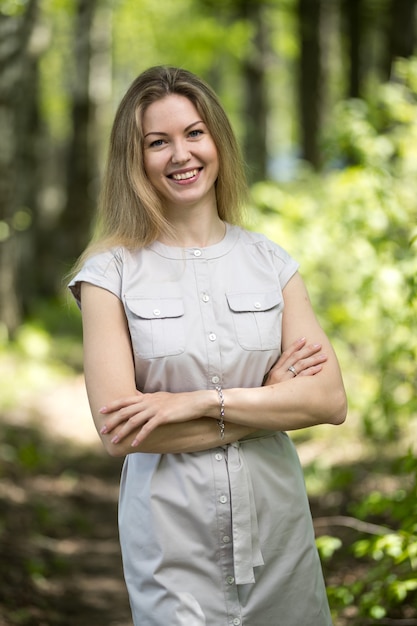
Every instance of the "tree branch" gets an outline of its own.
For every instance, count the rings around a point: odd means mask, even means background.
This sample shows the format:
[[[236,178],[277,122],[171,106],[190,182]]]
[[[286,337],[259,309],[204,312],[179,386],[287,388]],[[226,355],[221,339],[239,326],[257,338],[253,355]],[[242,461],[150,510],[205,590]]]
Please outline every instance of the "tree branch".
[[[331,516],[327,517],[314,518],[314,527],[317,529],[321,527],[332,526],[339,526],[348,527],[358,531],[374,535],[384,535],[390,533],[395,533],[396,531],[384,526],[362,521],[350,516]]]

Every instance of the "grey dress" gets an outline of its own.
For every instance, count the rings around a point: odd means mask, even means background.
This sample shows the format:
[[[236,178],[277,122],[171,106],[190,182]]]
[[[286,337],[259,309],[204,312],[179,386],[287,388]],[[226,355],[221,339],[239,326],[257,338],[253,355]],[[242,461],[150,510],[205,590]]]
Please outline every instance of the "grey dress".
[[[261,431],[232,445],[219,446],[204,452],[177,454],[131,454],[126,457],[122,473],[119,508],[119,525],[124,571],[135,626],[332,626],[302,472],[294,446],[286,433]],[[261,386],[264,376],[280,355],[283,301],[282,290],[298,266],[282,248],[261,235],[228,225],[224,239],[211,247],[186,249],[166,246],[158,242],[132,253],[122,247],[91,257],[69,287],[78,301],[81,280],[105,288],[122,300],[125,309],[134,351],[137,389],[146,392],[164,391],[177,392],[201,389]]]

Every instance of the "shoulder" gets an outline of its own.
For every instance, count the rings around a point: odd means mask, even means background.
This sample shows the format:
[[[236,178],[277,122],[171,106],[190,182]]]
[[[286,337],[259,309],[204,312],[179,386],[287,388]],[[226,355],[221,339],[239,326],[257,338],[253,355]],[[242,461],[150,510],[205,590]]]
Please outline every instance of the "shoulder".
[[[287,280],[296,272],[299,266],[298,262],[280,245],[270,239],[264,234],[239,227],[233,227],[239,229],[239,243],[244,249],[245,253],[253,255],[261,258],[266,257],[272,260],[279,274],[283,273],[287,276]]]
[[[242,244],[248,247],[252,247],[270,251],[272,253],[285,259],[289,259],[291,258],[289,254],[282,246],[270,239],[266,235],[240,227],[235,227],[239,232],[239,239]]]
[[[88,282],[94,285],[106,289],[119,296],[121,283],[123,274],[123,268],[128,251],[122,247],[117,247],[99,251],[86,258],[81,268],[68,285],[68,287],[80,307],[81,282]]]

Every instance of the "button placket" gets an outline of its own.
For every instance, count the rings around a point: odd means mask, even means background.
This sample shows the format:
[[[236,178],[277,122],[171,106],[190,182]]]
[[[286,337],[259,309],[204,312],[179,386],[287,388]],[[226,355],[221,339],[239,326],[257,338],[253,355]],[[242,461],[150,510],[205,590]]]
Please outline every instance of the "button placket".
[[[217,524],[216,536],[219,553],[218,565],[227,606],[227,623],[231,624],[241,613],[241,607],[236,583],[233,575],[234,570],[231,507],[229,494],[230,486],[227,465],[225,461],[225,453],[219,446],[212,456]],[[221,338],[217,319],[214,315],[212,286],[210,282],[209,265],[207,260],[201,257],[195,260],[193,266],[198,294],[201,317],[207,354],[207,382],[209,387],[218,385],[222,383]]]
[[[201,258],[193,264],[197,288],[199,293],[201,317],[205,334],[208,363],[207,373],[209,386],[213,385],[213,387],[221,383],[221,357],[220,350],[221,348],[217,331],[217,322],[213,308],[213,300],[209,272],[209,264],[206,259]]]

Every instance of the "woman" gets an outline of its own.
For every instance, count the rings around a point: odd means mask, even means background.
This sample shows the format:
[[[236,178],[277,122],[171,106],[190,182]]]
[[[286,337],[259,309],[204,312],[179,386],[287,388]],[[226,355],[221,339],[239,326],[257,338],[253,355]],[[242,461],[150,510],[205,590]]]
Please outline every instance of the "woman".
[[[70,288],[82,308],[85,358],[85,377],[92,414],[106,450],[113,456],[126,456],[121,479],[119,525],[124,570],[135,626],[174,626],[329,626],[331,621],[301,469],[294,447],[285,432],[324,423],[341,424],[346,416],[346,399],[338,363],[328,339],[317,322],[295,262],[279,245],[237,226],[246,195],[241,159],[229,122],[215,94],[203,81],[185,70],[155,66],[136,78],[121,102],[114,121],[99,217],[99,234],[83,256]]]

